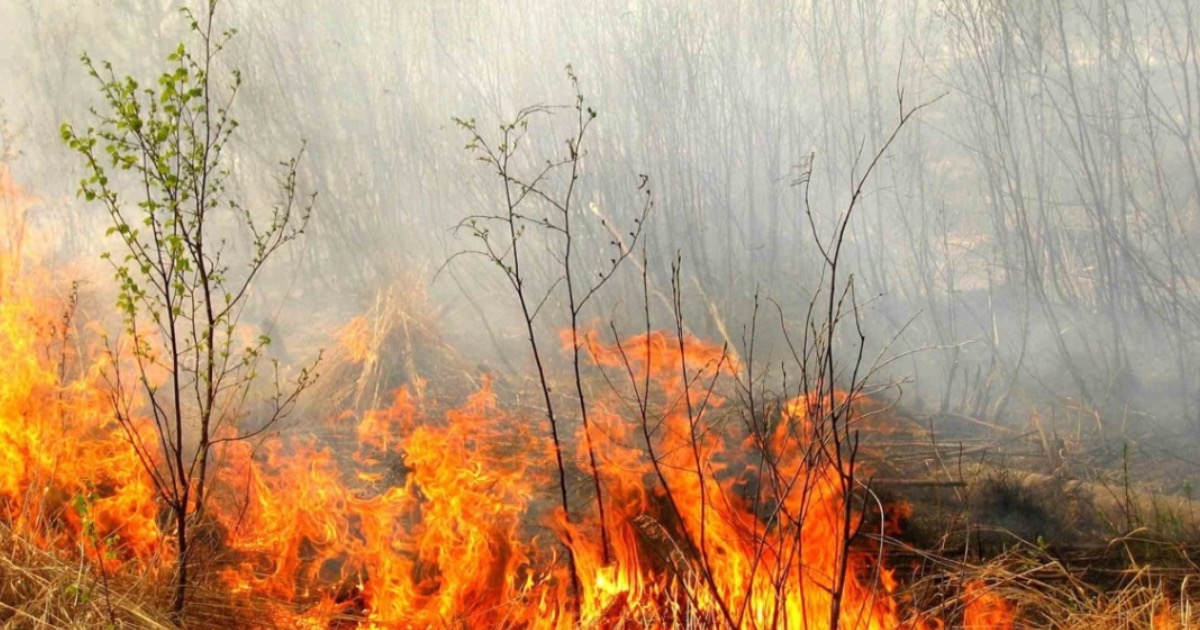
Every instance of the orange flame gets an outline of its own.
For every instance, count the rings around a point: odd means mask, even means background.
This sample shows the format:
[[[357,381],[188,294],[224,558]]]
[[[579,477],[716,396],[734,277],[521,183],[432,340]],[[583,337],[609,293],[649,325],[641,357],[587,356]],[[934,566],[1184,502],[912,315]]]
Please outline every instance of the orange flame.
[[[351,363],[360,364],[366,361],[370,357],[371,347],[371,333],[367,319],[362,316],[357,316],[335,333],[335,337],[347,354],[347,358]]]
[[[790,401],[774,417],[743,422],[725,408],[725,383],[741,369],[723,347],[655,331],[609,345],[591,331],[578,341],[596,367],[632,389],[593,396],[590,416],[608,517],[604,524],[576,482],[570,518],[557,507],[555,457],[541,417],[512,414],[501,406],[488,380],[459,407],[433,414],[404,387],[396,391],[389,406],[364,412],[356,421],[323,424],[334,440],[292,434],[254,443],[230,439],[215,455],[219,473],[208,512],[217,549],[217,575],[233,598],[250,598],[270,608],[271,624],[287,627],[637,628],[710,626],[820,628],[888,629],[939,625],[903,608],[880,548],[852,535],[868,522],[849,464],[832,457],[826,421],[853,422],[855,400],[841,392],[812,393]],[[75,354],[33,279],[18,274],[17,253],[10,249],[0,256],[0,451],[0,515],[18,534],[54,550],[80,549],[112,571],[156,572],[167,568],[171,540],[161,527],[153,486],[113,415],[103,362]],[[1012,611],[1001,598],[968,585],[967,623],[984,628],[1012,622]],[[366,323],[356,319],[338,335],[352,361],[364,357]],[[581,436],[564,453],[574,479],[590,469]],[[574,593],[564,551],[575,559],[579,590]],[[597,540],[602,526],[612,544],[606,553]],[[879,522],[904,517],[902,505]]]
[[[1178,630],[1183,628],[1184,626],[1180,619],[1180,615],[1173,609],[1170,600],[1163,599],[1153,614],[1151,622],[1151,627],[1155,630]]]
[[[965,590],[966,606],[964,613],[964,629],[986,630],[1009,628],[1014,626],[1016,615],[1011,603],[993,591],[981,581],[977,580],[967,582]]]
[[[21,240],[0,244],[0,515],[16,533],[51,549],[82,549],[92,560],[102,559],[110,569],[134,560],[148,562],[163,543],[155,518],[157,512],[152,485],[114,417],[101,375],[103,364],[77,355],[71,324],[54,301],[39,291],[50,283],[35,274],[22,272]],[[19,214],[27,207],[13,200],[15,189],[5,173],[0,173],[0,209],[6,222],[21,223]]]

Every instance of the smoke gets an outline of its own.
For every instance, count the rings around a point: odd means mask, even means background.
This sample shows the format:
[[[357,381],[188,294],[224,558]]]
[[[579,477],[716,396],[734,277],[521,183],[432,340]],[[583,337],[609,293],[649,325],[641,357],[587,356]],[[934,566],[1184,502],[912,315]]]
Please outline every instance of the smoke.
[[[1200,18],[1186,0],[1157,3],[907,1],[886,3],[704,2],[460,3],[229,2],[221,5],[221,24],[240,30],[223,62],[245,74],[235,113],[241,124],[235,187],[249,204],[269,204],[273,166],[306,142],[301,176],[319,195],[318,214],[307,240],[267,275],[254,314],[284,340],[316,322],[345,321],[397,277],[420,273],[445,311],[444,327],[481,355],[522,352],[517,306],[497,269],[469,256],[442,265],[473,242],[451,229],[468,215],[495,213],[502,202],[500,182],[463,147],[470,139],[451,117],[472,118],[488,134],[527,105],[572,105],[576,96],[563,68],[571,63],[587,103],[597,111],[575,197],[581,216],[627,226],[653,191],[645,251],[651,292],[670,293],[670,263],[680,256],[688,325],[698,333],[739,345],[759,294],[761,357],[779,358],[783,340],[766,322],[797,321],[822,282],[818,244],[851,204],[855,184],[906,108],[939,98],[902,130],[854,203],[846,258],[877,381],[901,383],[908,403],[931,412],[959,411],[1007,422],[1033,404],[1076,400],[1105,414],[1137,413],[1194,430],[1200,411],[1194,359],[1200,315],[1200,258],[1196,254],[1200,185],[1194,129],[1200,96],[1182,87],[1195,68]],[[103,218],[74,198],[77,173],[56,132],[60,123],[86,121],[97,91],[76,59],[81,51],[146,79],[187,30],[177,2],[128,0],[112,3],[8,2],[0,29],[0,106],[17,150],[13,176],[43,199],[34,221],[58,228],[61,260],[101,252]],[[570,112],[555,110],[535,120],[516,164],[527,170],[562,156],[571,130]],[[586,317],[636,327],[641,311],[641,274],[630,265]],[[529,234],[531,283],[553,287],[559,250],[540,233]],[[607,228],[592,219],[579,225],[583,276],[606,263]],[[561,309],[548,308],[547,327],[561,324]]]

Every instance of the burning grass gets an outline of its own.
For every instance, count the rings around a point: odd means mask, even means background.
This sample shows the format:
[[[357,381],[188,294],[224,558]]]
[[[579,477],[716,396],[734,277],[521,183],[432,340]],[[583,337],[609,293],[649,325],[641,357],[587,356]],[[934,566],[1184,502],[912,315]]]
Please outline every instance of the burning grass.
[[[325,429],[334,444],[356,444],[352,452],[339,452],[315,438],[298,435],[229,443],[219,452],[220,476],[211,507],[194,526],[200,545],[191,561],[207,575],[191,618],[213,620],[214,611],[236,610],[238,601],[252,602],[274,626],[327,626],[336,615],[360,625],[559,627],[641,619],[640,626],[714,624],[734,606],[749,628],[829,615],[829,595],[803,583],[826,579],[848,546],[836,540],[839,510],[830,493],[835,477],[801,471],[804,461],[784,454],[773,464],[802,483],[802,493],[776,492],[769,522],[732,486],[746,477],[726,472],[730,441],[709,429],[692,406],[715,410],[722,402],[712,391],[685,392],[688,369],[665,350],[677,345],[709,379],[737,368],[718,349],[690,339],[681,345],[661,335],[630,342],[647,352],[637,363],[664,409],[642,418],[649,446],[662,454],[644,460],[615,399],[597,417],[605,435],[603,472],[618,516],[609,526],[615,557],[604,559],[593,545],[599,523],[587,518],[570,521],[544,501],[552,452],[535,419],[506,413],[487,381],[460,406],[435,413],[409,387],[395,389],[388,406],[328,418]],[[103,365],[45,350],[65,346],[65,329],[47,324],[47,309],[28,286],[13,282],[4,294],[4,441],[7,458],[20,464],[4,486],[4,513],[15,534],[56,558],[80,554],[104,583],[134,579],[161,585],[164,551],[173,545],[138,461],[107,412]],[[850,569],[846,622],[891,628],[900,619],[882,568],[863,552]],[[558,558],[565,544],[577,556],[581,593],[569,593],[570,580]],[[777,438],[805,421],[798,406],[778,425]],[[591,341],[593,355],[613,357],[614,348]],[[654,493],[651,475],[657,475],[672,493]],[[263,618],[234,616],[237,623],[259,624]],[[707,437],[690,445],[698,428]]]
[[[1133,563],[1111,588],[1100,589],[1045,553],[1007,553],[988,562],[951,562],[947,546],[932,554],[899,544],[897,524],[906,511],[883,504],[867,484],[867,463],[853,475],[821,430],[830,413],[854,428],[886,430],[884,408],[857,394],[812,392],[745,414],[735,392],[741,365],[721,346],[654,330],[620,340],[587,333],[595,451],[609,515],[602,523],[584,482],[575,483],[570,517],[554,504],[554,450],[538,412],[499,395],[487,376],[466,396],[445,385],[444,372],[467,372],[441,340],[413,290],[383,293],[372,311],[341,328],[339,351],[315,412],[288,432],[246,441],[231,433],[216,453],[218,476],[208,507],[193,525],[193,579],[185,624],[195,627],[452,628],[820,628],[1037,627],[1086,628],[1185,627],[1197,620],[1191,608],[1190,564],[1174,575]],[[0,622],[6,627],[163,627],[172,546],[170,514],[156,501],[140,459],[111,415],[113,389],[103,360],[80,338],[72,299],[64,303],[44,294],[45,282],[23,271],[18,247],[0,258],[0,470]],[[570,473],[581,480],[590,472],[582,434],[564,440]],[[439,356],[442,371],[419,364],[419,356]],[[562,558],[568,548],[575,560],[575,580]],[[597,544],[602,527],[612,547]],[[904,567],[914,552],[922,561]]]
[[[769,429],[756,432],[733,424],[715,387],[694,387],[737,372],[738,366],[717,346],[655,333],[611,345],[589,335],[588,350],[599,366],[624,367],[634,383],[654,384],[637,395],[641,407],[618,395],[600,399],[596,415],[602,476],[611,495],[613,556],[606,561],[597,549],[595,515],[569,522],[547,500],[552,452],[535,418],[506,411],[487,381],[460,406],[438,411],[410,387],[394,389],[388,405],[329,416],[322,437],[288,435],[255,442],[231,442],[221,453],[221,476],[194,561],[207,577],[196,585],[188,620],[193,624],[283,627],[567,627],[575,624],[610,627],[696,627],[724,625],[732,614],[745,627],[823,627],[832,609],[830,582],[846,559],[841,627],[934,627],[937,618],[916,608],[887,565],[884,546],[845,540],[844,517],[857,530],[865,515],[845,511],[840,477],[812,443],[812,399],[790,401]],[[10,462],[4,487],[6,561],[3,585],[8,625],[92,626],[107,623],[154,628],[166,570],[163,553],[172,543],[134,454],[107,413],[100,365],[70,352],[68,320],[11,275],[0,306],[3,335],[3,447]],[[967,585],[964,605],[990,626],[1022,599]],[[565,544],[577,557],[581,592],[573,595],[559,557]],[[756,451],[766,457],[756,465],[743,453]]]
[[[1013,552],[974,567],[933,556],[917,571],[898,571],[908,550],[883,525],[883,514],[856,507],[850,514],[855,541],[841,539],[846,511],[839,476],[811,441],[813,401],[802,397],[783,406],[766,432],[738,425],[735,408],[715,387],[684,389],[684,374],[694,383],[730,377],[739,367],[719,348],[694,339],[680,341],[654,333],[610,344],[590,335],[586,344],[598,367],[623,368],[634,382],[653,384],[638,396],[599,396],[596,417],[601,477],[610,496],[612,557],[605,561],[595,541],[599,524],[585,501],[570,523],[552,507],[552,451],[533,409],[510,410],[487,381],[459,405],[441,409],[433,386],[394,388],[384,404],[330,415],[316,431],[295,432],[256,442],[233,442],[221,452],[223,470],[195,563],[202,568],[186,622],[194,626],[360,628],[380,627],[565,628],[723,627],[734,613],[744,628],[829,626],[831,581],[841,557],[848,558],[840,628],[988,627],[1183,628],[1194,622],[1188,579],[1144,568],[1102,591],[1059,563]],[[139,469],[108,419],[96,366],[80,355],[64,370],[60,318],[22,286],[10,284],[0,306],[4,319],[4,449],[12,462],[5,491],[0,620],[8,627],[164,627],[164,550],[172,544],[159,509],[138,482]],[[566,544],[578,558],[581,594],[571,594],[561,555]],[[584,471],[581,452],[572,454],[576,475]],[[642,418],[638,399],[654,403]]]

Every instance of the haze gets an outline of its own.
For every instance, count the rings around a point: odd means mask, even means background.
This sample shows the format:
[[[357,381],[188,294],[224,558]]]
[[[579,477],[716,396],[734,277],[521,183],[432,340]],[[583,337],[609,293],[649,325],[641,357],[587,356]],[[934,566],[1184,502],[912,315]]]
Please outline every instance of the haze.
[[[579,203],[623,226],[642,209],[644,174],[655,199],[647,239],[651,284],[668,292],[671,260],[681,256],[689,325],[698,335],[740,343],[757,292],[765,314],[778,303],[787,318],[799,317],[821,281],[814,235],[825,239],[870,161],[907,109],[929,102],[901,131],[866,184],[851,223],[844,279],[852,276],[877,381],[894,384],[914,410],[964,411],[991,422],[1019,422],[1017,410],[1064,400],[1097,409],[1111,423],[1193,433],[1200,424],[1199,343],[1200,283],[1200,14],[1189,0],[1127,2],[1040,0],[845,2],[343,2],[226,0],[218,19],[240,31],[221,62],[245,75],[235,114],[242,124],[236,175],[241,194],[254,203],[270,202],[271,167],[305,143],[304,186],[320,195],[308,239],[271,272],[257,308],[278,321],[284,338],[311,321],[333,321],[366,308],[375,293],[401,277],[427,284],[450,332],[483,362],[496,355],[524,366],[514,303],[495,270],[466,258],[436,272],[470,240],[450,229],[466,215],[497,211],[498,179],[463,149],[469,139],[451,117],[473,118],[486,133],[527,105],[573,103],[568,63],[597,119],[588,140]],[[134,76],[149,78],[187,31],[176,1],[0,1],[0,114],[16,180],[42,198],[34,222],[61,237],[47,263],[93,256],[104,248],[102,213],[75,198],[80,166],[58,138],[61,122],[86,123],[98,93],[77,59],[82,51]],[[600,320],[636,321],[640,280],[633,272],[588,314]],[[557,115],[538,118],[526,159],[534,165],[561,152],[571,120]],[[593,229],[589,253],[601,262],[607,233]]]

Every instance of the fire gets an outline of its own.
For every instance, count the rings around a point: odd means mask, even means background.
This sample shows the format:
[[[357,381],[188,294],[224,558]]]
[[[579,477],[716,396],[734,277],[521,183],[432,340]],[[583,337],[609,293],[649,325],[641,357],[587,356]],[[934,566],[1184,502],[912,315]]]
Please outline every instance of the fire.
[[[711,386],[720,375],[736,373],[738,365],[720,346],[652,332],[612,345],[603,345],[593,333],[583,340],[596,363],[625,370],[633,383],[652,382],[663,408],[633,421],[612,411],[619,403],[609,401],[596,418],[606,439],[600,474],[624,518],[610,537],[618,543],[615,566],[630,567],[639,574],[617,581],[600,572],[595,584],[625,584],[624,590],[584,596],[584,621],[613,604],[662,600],[673,578],[695,596],[689,604],[696,618],[730,622],[741,627],[828,627],[837,606],[841,628],[886,628],[925,625],[922,619],[903,619],[892,593],[897,581],[870,553],[851,544],[847,534],[857,529],[862,515],[846,510],[848,478],[831,462],[812,457],[821,449],[812,414],[848,407],[849,395],[834,391],[831,402],[815,392],[788,402],[774,427],[755,434],[738,434],[738,426],[719,420],[718,412],[724,402]],[[654,574],[654,564],[627,543],[648,537],[633,524],[648,516],[660,531],[671,517],[663,504],[673,507],[684,540],[670,540],[685,567]],[[595,558],[596,550],[576,549],[576,557]],[[747,461],[746,453],[762,453],[758,462]],[[744,490],[753,484],[759,489],[752,494]]]
[[[359,364],[369,360],[371,349],[371,334],[366,317],[359,316],[354,318],[334,334],[341,347],[347,352],[348,361]]]
[[[1012,604],[999,595],[989,589],[982,581],[973,580],[967,583],[965,591],[966,605],[964,616],[964,629],[980,629],[1013,628],[1016,616]]]
[[[424,423],[407,389],[397,390],[390,408],[366,412],[355,434],[364,438],[355,454],[341,458],[310,440],[268,442],[261,458],[243,457],[240,466],[253,480],[246,505],[233,510],[241,516],[227,542],[246,561],[226,571],[223,578],[237,591],[268,594],[288,604],[325,602],[327,609],[359,612],[368,623],[393,624],[402,620],[413,627],[439,626],[450,620],[472,627],[488,627],[497,610],[522,597],[534,575],[530,570],[532,539],[523,544],[522,517],[544,476],[509,450],[537,443],[538,439],[512,427],[520,425],[499,410],[489,384],[460,407],[446,412],[443,423]],[[404,436],[398,440],[379,439],[384,431]],[[501,427],[513,432],[506,436],[497,432]]]
[[[601,523],[593,501],[577,486],[570,517],[556,505],[555,454],[537,411],[506,411],[488,380],[459,406],[441,410],[402,386],[383,408],[337,414],[317,425],[330,440],[299,433],[241,442],[231,428],[217,454],[219,476],[203,519],[210,579],[219,580],[230,595],[268,607],[271,625],[290,627],[426,628],[719,627],[759,628],[856,628],[938,627],[938,622],[905,609],[879,547],[853,535],[864,527],[886,527],[906,506],[870,520],[848,464],[830,456],[829,436],[818,430],[832,413],[854,423],[856,400],[842,392],[814,392],[789,401],[772,417],[748,424],[734,417],[724,398],[741,367],[721,346],[656,331],[609,344],[592,331],[579,339],[585,356],[615,384],[591,397],[598,471],[604,490],[607,520]],[[158,575],[169,570],[170,527],[165,526],[143,458],[158,455],[133,451],[112,413],[113,398],[101,353],[80,353],[61,306],[37,289],[48,284],[20,270],[20,249],[10,245],[0,259],[0,462],[0,517],[18,534],[66,554],[79,551],[114,573]],[[967,627],[997,627],[1012,623],[1012,611],[1001,598],[968,585]],[[365,360],[366,321],[356,320],[339,335],[353,361]],[[565,455],[574,476],[590,470],[583,438],[578,435]],[[575,560],[578,593],[564,558],[568,549]],[[606,554],[597,540],[605,527],[612,545]]]
[[[1170,600],[1163,599],[1156,608],[1152,615],[1150,627],[1156,630],[1179,630],[1185,627],[1180,620],[1180,615],[1172,607]]]
[[[0,463],[0,515],[14,532],[51,549],[82,549],[87,556],[113,569],[129,562],[146,568],[164,543],[155,521],[157,510],[152,485],[113,417],[111,403],[101,380],[101,363],[77,355],[71,319],[53,299],[38,292],[42,279],[21,272],[22,254],[18,243],[9,243],[0,256]],[[0,191],[0,205],[10,202]]]

